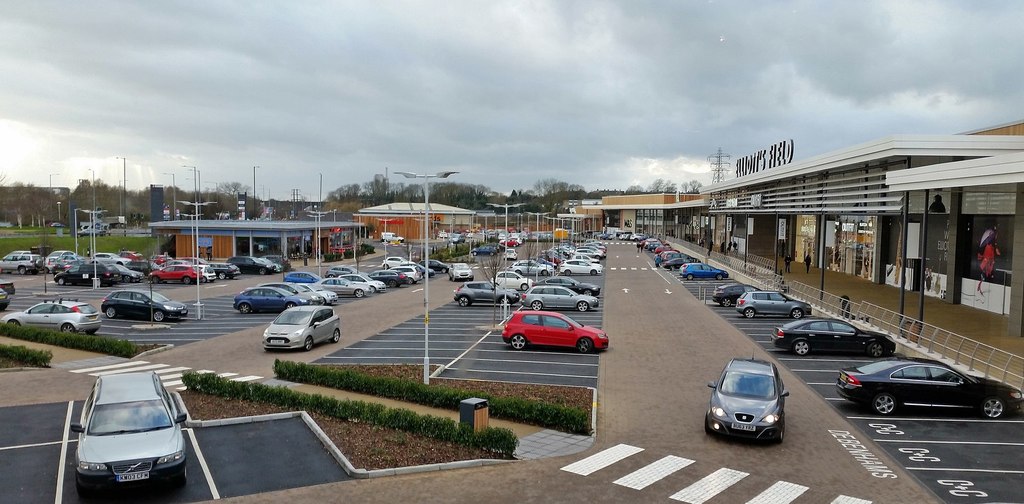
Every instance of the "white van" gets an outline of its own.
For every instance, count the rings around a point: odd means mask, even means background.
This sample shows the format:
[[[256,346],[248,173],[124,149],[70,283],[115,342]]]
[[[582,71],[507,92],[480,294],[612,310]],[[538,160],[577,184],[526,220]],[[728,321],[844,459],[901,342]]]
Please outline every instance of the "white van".
[[[381,242],[396,243],[404,243],[404,237],[399,236],[395,233],[391,232],[383,232],[381,235]]]

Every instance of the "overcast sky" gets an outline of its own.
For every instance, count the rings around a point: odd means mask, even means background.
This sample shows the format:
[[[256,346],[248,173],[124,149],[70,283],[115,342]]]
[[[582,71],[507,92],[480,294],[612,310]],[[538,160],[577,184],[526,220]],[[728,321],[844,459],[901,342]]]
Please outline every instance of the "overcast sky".
[[[344,184],[363,183],[386,169],[427,173],[456,169],[452,181],[486,185],[500,192],[532,187],[539,178],[555,178],[593,190],[651,184],[654,179],[710,181],[707,157],[720,147],[735,159],[781,140],[794,139],[795,160],[893,134],[953,134],[1024,118],[1024,39],[1020,35],[1024,2],[798,1],[375,1],[202,1],[80,2],[37,0],[5,3],[0,10],[0,170],[9,182],[72,186],[91,172],[114,186],[122,180],[122,157],[126,158],[128,188],[171,183],[192,188],[191,164],[200,168],[202,184],[237,181],[252,187],[254,165],[258,192],[285,199],[293,188],[316,200],[321,173],[325,192]]]

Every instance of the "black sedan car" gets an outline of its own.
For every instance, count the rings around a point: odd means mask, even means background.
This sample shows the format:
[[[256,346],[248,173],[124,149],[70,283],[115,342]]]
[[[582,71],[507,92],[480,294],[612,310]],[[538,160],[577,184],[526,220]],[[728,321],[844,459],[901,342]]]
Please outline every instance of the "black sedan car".
[[[774,364],[763,360],[735,358],[727,364],[717,382],[709,382],[708,386],[713,390],[705,417],[705,432],[709,434],[721,434],[782,443],[785,432],[785,398],[789,395]]]
[[[233,264],[225,263],[209,263],[210,269],[217,275],[218,279],[233,279],[242,273],[239,267]]]
[[[136,318],[147,320],[152,316],[152,321],[161,322],[167,319],[182,319],[188,316],[188,309],[185,304],[172,300],[157,292],[150,293],[145,291],[131,290],[120,290],[109,293],[101,302],[101,310],[107,317],[112,319],[117,317]]]
[[[916,358],[891,358],[841,370],[836,383],[837,392],[846,399],[861,404],[868,405],[876,414],[891,415],[899,408],[910,407],[935,408],[944,411],[975,411],[988,418],[998,418],[1010,412],[1019,412],[1022,406],[1022,391],[993,380],[964,374],[938,361]]]
[[[875,358],[891,355],[895,352],[896,344],[884,334],[862,330],[845,321],[837,319],[801,319],[776,328],[771,335],[774,346],[787,349],[800,356],[806,355],[812,351],[819,352],[850,352],[863,353]]]
[[[279,273],[282,271],[281,267],[265,259],[248,256],[234,256],[227,259],[226,263],[235,265],[243,273],[247,273],[263,275],[274,273]]]
[[[442,273],[446,274],[450,268],[449,264],[433,259],[429,259],[425,266],[434,273]],[[422,266],[424,265],[422,262],[418,264]]]
[[[696,263],[701,262],[700,260],[689,256],[683,256],[667,260],[660,263],[660,267],[669,270],[679,270],[683,265],[692,263]]]
[[[98,262],[96,263],[80,263],[75,265],[66,271],[55,274],[54,281],[59,285],[75,284],[92,285],[94,278],[98,278],[101,286],[110,286],[118,283],[121,277],[120,273],[112,267]]]
[[[538,283],[538,285],[544,284],[549,285],[556,285],[565,287],[577,293],[596,297],[600,295],[601,287],[594,284],[582,282],[570,277],[559,276],[545,279]]]
[[[759,290],[753,286],[743,284],[735,283],[733,284],[724,284],[716,287],[712,295],[712,300],[724,307],[732,306],[736,304],[737,299],[744,293]]]

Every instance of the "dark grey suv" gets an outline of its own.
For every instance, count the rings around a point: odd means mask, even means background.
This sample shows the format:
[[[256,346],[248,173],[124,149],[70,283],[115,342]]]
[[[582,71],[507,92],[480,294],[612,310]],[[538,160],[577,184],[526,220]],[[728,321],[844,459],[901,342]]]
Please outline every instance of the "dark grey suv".
[[[467,282],[456,289],[454,293],[454,299],[461,306],[469,306],[475,303],[500,304],[506,299],[510,305],[519,303],[521,299],[518,291],[495,286],[495,285],[489,282]]]
[[[769,291],[753,291],[742,294],[736,301],[736,311],[748,318],[752,318],[758,315],[767,315],[784,316],[799,319],[812,313],[811,306],[807,303],[789,297],[781,292]]]
[[[705,432],[709,434],[719,434],[782,443],[785,432],[785,399],[789,394],[775,365],[764,360],[735,358],[726,365],[717,381],[707,383],[712,392],[704,422]]]

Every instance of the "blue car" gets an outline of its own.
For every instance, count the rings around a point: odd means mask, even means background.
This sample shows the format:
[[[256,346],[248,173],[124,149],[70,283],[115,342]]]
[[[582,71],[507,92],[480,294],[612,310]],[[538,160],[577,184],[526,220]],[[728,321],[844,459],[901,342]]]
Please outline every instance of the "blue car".
[[[233,307],[241,313],[245,314],[262,311],[270,311],[279,312],[297,306],[308,305],[309,301],[279,288],[266,286],[248,288],[234,297]]]
[[[498,253],[497,247],[490,245],[484,245],[475,248],[471,250],[471,255],[474,256],[485,255],[490,256]]]
[[[703,278],[701,279],[712,278],[718,280],[729,278],[728,272],[724,270],[712,267],[703,263],[689,263],[680,267],[680,276],[688,280],[692,280],[696,278]]]
[[[316,283],[323,279],[319,275],[307,272],[297,271],[293,271],[285,274],[283,281],[291,283]]]

